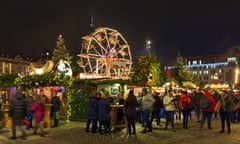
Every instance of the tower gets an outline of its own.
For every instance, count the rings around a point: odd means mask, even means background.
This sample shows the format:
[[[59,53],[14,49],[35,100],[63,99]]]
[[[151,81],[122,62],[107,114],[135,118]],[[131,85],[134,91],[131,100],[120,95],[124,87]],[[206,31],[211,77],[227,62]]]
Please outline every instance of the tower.
[[[94,31],[95,25],[94,26],[94,21],[93,12],[91,12],[90,23],[90,30],[93,31]]]
[[[146,39],[146,49],[147,53],[150,53],[151,51],[151,41],[148,39]]]

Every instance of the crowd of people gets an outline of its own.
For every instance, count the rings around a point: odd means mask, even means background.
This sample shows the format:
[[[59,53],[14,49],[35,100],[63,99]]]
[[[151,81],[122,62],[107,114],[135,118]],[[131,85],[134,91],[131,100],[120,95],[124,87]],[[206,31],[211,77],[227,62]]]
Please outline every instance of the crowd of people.
[[[43,121],[45,110],[45,104],[52,104],[51,107],[50,113],[51,118],[53,121],[51,125],[53,125],[51,127],[58,127],[59,113],[61,103],[60,99],[57,95],[58,91],[52,91],[51,94],[51,99],[48,99],[48,97],[44,95],[42,88],[39,92],[39,94],[35,93],[24,94],[20,86],[16,90],[16,94],[11,97],[10,101],[9,116],[11,117],[12,121],[12,137],[9,139],[17,139],[16,128],[18,126],[21,131],[22,135],[19,137],[22,139],[26,139],[29,132],[28,131],[32,132],[33,136],[38,134],[38,129],[40,130],[39,134],[41,137],[45,137],[46,133],[44,130],[44,125]],[[1,105],[0,121],[3,122],[3,107],[5,103],[2,100],[0,96],[0,107]]]
[[[106,133],[105,134],[110,132],[110,119],[109,115],[110,109],[110,103],[111,101],[107,99],[106,95],[102,92],[98,92],[97,93],[96,88],[92,90],[90,95],[88,98],[88,105],[87,110],[88,108],[87,115],[87,122],[85,131],[88,132],[89,132],[90,126],[91,124],[91,131],[92,133],[96,133],[97,129],[100,131],[98,132],[102,134]]]
[[[85,131],[94,133],[98,132],[101,134],[107,134],[111,132],[111,119],[113,119],[110,114],[113,105],[120,105],[124,106],[118,109],[115,123],[122,123],[125,118],[127,122],[128,135],[136,135],[137,131],[135,125],[138,121],[142,126],[141,133],[153,132],[152,124],[155,120],[157,125],[161,125],[161,120],[164,119],[164,129],[176,132],[175,120],[182,120],[182,128],[189,129],[189,119],[192,119],[192,114],[195,114],[196,120],[199,124],[199,128],[203,130],[206,120],[207,122],[207,127],[210,131],[212,128],[212,118],[220,116],[221,124],[220,134],[226,131],[229,135],[231,132],[231,123],[234,122],[240,121],[240,94],[229,90],[196,89],[186,90],[188,89],[182,89],[178,90],[168,89],[165,94],[161,95],[157,92],[147,88],[143,88],[140,96],[135,96],[134,89],[130,89],[125,99],[122,93],[119,94],[115,102],[112,97],[110,97],[108,92],[97,91],[97,88],[95,87],[88,98],[87,113],[87,119]],[[50,99],[44,95],[43,90],[40,90],[38,94],[36,93],[23,94],[22,89],[18,87],[16,93],[10,100],[10,106],[9,115],[12,119],[12,135],[11,139],[17,139],[16,128],[18,125],[22,133],[21,139],[26,139],[27,134],[27,130],[32,130],[32,134],[34,135],[38,134],[38,130],[40,130],[39,134],[43,137],[45,136],[44,125],[42,122],[44,117],[44,104],[48,103],[52,104],[50,114],[52,122],[50,127],[58,127],[59,119],[59,114],[61,103],[57,90],[52,90]],[[0,121],[3,121],[4,98],[0,95]]]
[[[129,90],[127,97],[125,99],[121,99],[121,103],[124,107],[122,112],[118,112],[118,115],[126,117],[127,121],[127,127],[129,136],[130,134],[136,135],[136,128],[135,123],[138,122],[142,125],[142,130],[139,132],[143,133],[152,132],[152,124],[155,120],[157,125],[161,125],[161,119],[164,119],[165,124],[164,126],[165,130],[171,129],[169,130],[176,132],[175,124],[175,120],[182,120],[182,129],[189,129],[189,120],[192,119],[192,114],[195,114],[196,120],[199,124],[199,129],[203,129],[206,121],[207,121],[207,129],[212,130],[212,117],[220,117],[221,122],[221,126],[220,133],[224,133],[226,131],[229,135],[231,132],[231,123],[233,122],[240,121],[240,117],[239,113],[240,109],[240,103],[239,94],[230,90],[215,90],[207,88],[205,89],[185,89],[175,90],[171,89],[167,90],[164,95],[160,95],[156,91],[152,91],[147,88],[143,88],[140,96],[135,96],[133,89]],[[92,132],[95,133],[98,129],[101,134],[110,133],[110,120],[111,118],[109,114],[111,110],[110,103],[108,98],[105,94],[100,92],[96,92],[96,94],[92,93],[92,94],[88,99],[88,112],[87,121],[86,132],[89,132],[89,126],[92,121]]]

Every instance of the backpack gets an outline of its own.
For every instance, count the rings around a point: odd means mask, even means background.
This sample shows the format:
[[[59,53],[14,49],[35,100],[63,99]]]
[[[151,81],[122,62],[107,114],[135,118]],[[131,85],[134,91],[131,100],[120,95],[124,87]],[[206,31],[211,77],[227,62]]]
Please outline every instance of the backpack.
[[[183,100],[179,101],[179,105],[178,106],[180,110],[190,111],[194,110],[194,105],[192,100],[190,96],[186,96],[189,98],[190,98],[190,102],[182,101]]]
[[[209,102],[209,98],[206,96],[202,96],[202,98],[200,100],[200,107],[203,108],[208,108],[210,106]]]

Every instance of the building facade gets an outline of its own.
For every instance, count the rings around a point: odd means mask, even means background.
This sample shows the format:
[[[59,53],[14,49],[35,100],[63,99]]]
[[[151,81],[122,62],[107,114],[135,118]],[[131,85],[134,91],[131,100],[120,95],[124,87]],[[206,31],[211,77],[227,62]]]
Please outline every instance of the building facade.
[[[185,67],[187,67],[191,70],[194,80],[195,83],[199,86],[201,86],[215,82],[221,83],[223,84],[227,84],[232,87],[233,86],[238,83],[238,75],[237,70],[238,66],[236,56],[236,50],[232,49],[223,54],[209,55],[198,56],[184,57],[184,61]],[[166,66],[165,69],[171,70],[174,69],[174,60],[172,60],[171,63]]]
[[[31,61],[29,60],[23,60],[23,58],[19,55],[18,55],[13,58],[9,57],[9,55],[2,54],[0,57],[0,75],[5,74],[20,74],[25,75],[29,73],[30,69],[30,67],[29,66]]]

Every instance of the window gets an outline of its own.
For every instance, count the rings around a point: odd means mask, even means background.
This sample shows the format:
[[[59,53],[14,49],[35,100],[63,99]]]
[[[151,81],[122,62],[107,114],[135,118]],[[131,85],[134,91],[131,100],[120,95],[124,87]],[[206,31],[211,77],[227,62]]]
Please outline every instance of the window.
[[[213,79],[216,77],[213,75],[212,74],[210,78]]]
[[[193,73],[192,71],[193,75],[197,75],[197,71],[193,71]]]
[[[198,63],[197,62],[195,59],[193,62],[194,65]]]
[[[208,70],[204,70],[203,74],[204,72],[204,74],[208,74]]]

